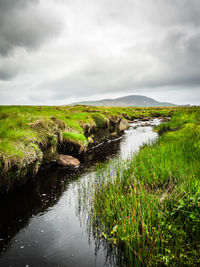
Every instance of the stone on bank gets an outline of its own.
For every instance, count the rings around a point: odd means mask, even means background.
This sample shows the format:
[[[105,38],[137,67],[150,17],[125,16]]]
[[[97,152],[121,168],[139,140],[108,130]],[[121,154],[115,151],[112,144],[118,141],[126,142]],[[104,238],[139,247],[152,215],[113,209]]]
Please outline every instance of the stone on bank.
[[[69,155],[60,154],[57,162],[58,164],[69,168],[78,168],[80,165],[80,161],[77,159]]]

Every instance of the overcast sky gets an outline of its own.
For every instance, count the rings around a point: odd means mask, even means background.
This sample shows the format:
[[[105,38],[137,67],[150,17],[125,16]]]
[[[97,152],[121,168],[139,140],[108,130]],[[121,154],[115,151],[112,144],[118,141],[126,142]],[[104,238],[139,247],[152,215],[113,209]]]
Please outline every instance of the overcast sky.
[[[194,0],[45,0],[0,0],[0,104],[62,105],[81,100],[112,98],[129,94],[146,95],[160,101],[165,101],[180,104],[200,104],[200,0]]]

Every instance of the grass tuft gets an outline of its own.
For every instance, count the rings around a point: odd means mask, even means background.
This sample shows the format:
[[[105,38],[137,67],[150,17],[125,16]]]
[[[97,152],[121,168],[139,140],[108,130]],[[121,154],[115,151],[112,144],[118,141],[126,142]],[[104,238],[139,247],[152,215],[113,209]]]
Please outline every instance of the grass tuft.
[[[83,133],[69,132],[63,132],[62,135],[65,140],[77,143],[84,143],[82,144],[87,145],[87,139],[84,135]]]
[[[90,195],[90,199],[89,203],[92,203],[90,220],[93,233],[99,238],[99,234],[114,245],[118,244],[122,247],[125,255],[128,266],[155,266],[159,265],[170,266],[200,266],[200,260],[200,160],[200,109],[179,112],[173,116],[170,122],[160,125],[157,130],[163,133],[160,137],[157,142],[152,145],[146,145],[130,160],[116,164],[115,162],[111,163],[103,172],[101,169],[94,183],[88,186]]]

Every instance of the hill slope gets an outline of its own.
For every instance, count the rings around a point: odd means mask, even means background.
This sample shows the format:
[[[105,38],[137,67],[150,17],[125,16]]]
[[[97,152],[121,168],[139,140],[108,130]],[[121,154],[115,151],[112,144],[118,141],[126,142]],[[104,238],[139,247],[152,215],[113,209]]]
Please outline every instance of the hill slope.
[[[102,106],[128,106],[147,107],[166,106],[175,106],[175,104],[163,102],[159,102],[151,98],[145,96],[137,95],[131,95],[127,96],[114,99],[106,99],[94,101],[84,101],[71,104],[74,105],[80,104],[83,105]]]

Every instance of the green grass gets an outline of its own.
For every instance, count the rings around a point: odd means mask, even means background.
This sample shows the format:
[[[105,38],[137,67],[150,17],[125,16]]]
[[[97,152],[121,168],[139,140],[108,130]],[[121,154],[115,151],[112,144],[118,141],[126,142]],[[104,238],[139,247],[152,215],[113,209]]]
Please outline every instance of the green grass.
[[[87,138],[83,135],[85,134],[73,132],[63,132],[63,134],[62,134],[64,138],[65,139],[69,141],[75,142],[79,142],[85,145],[87,145]]]
[[[181,107],[147,108],[119,107],[102,107],[80,106],[4,106],[0,106],[0,172],[4,179],[0,179],[0,189],[2,183],[9,179],[9,183],[20,177],[23,178],[24,174],[28,172],[32,174],[36,172],[40,164],[45,161],[55,160],[57,156],[56,151],[58,147],[64,146],[61,139],[65,142],[71,142],[81,147],[82,151],[86,149],[88,144],[87,140],[93,140],[94,135],[90,132],[95,130],[95,134],[99,133],[99,129],[103,129],[100,135],[107,132],[103,130],[109,128],[109,119],[116,116],[122,118],[127,115],[132,119],[144,116],[169,116],[179,110],[185,109]],[[187,110],[193,109],[192,107]]]
[[[125,162],[111,163],[104,171],[100,170],[99,175],[93,184],[89,185],[91,209],[91,226],[98,239],[100,235],[114,245],[119,245],[123,248],[128,266],[155,266],[159,265],[174,266],[200,266],[200,108],[177,112],[167,124],[160,125],[157,129],[162,134],[156,143],[152,145],[144,145],[137,155],[130,160]]]

